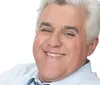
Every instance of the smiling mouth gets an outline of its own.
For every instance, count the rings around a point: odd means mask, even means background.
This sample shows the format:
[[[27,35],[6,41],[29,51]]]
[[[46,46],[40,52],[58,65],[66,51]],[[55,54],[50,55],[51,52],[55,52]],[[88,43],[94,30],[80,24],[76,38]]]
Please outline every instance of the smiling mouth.
[[[50,57],[51,57],[55,58],[64,56],[65,54],[56,53],[44,52]]]

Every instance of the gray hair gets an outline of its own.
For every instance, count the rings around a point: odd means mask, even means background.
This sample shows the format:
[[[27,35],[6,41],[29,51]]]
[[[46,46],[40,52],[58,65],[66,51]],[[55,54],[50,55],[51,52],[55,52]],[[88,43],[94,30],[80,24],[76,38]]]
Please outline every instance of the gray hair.
[[[67,4],[79,7],[85,7],[87,11],[87,16],[88,14],[87,21],[86,26],[85,26],[87,34],[87,41],[89,42],[93,39],[99,35],[100,27],[100,1],[98,0],[41,0],[40,8],[39,11],[38,20],[39,22],[39,18],[41,14],[44,9],[48,4],[53,3],[60,5],[66,5]]]

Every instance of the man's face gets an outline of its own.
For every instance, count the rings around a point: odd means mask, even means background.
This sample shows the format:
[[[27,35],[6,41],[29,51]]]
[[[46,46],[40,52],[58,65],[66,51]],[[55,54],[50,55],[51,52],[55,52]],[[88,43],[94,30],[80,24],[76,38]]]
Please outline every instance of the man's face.
[[[55,81],[63,78],[69,75],[77,70],[85,63],[88,53],[86,42],[86,32],[85,27],[86,17],[85,10],[82,8],[78,8],[68,5],[61,6],[54,4],[50,4],[46,6],[40,17],[38,26],[34,43],[33,48],[33,52],[35,59],[37,65],[39,70],[39,76],[41,81]]]

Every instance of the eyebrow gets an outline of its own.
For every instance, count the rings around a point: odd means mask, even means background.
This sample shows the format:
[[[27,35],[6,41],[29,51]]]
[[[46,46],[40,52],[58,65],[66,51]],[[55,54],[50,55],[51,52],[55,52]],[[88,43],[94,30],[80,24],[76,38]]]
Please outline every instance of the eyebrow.
[[[68,29],[73,30],[77,33],[79,33],[78,29],[74,26],[64,26],[64,29]]]
[[[48,22],[41,22],[41,23],[39,27],[44,26],[52,27],[52,25]]]
[[[74,26],[66,26],[65,24],[64,29],[68,29],[73,30],[77,33],[79,33],[78,29]],[[44,26],[52,27],[53,28],[52,24],[48,22],[41,22],[39,26],[39,27]]]

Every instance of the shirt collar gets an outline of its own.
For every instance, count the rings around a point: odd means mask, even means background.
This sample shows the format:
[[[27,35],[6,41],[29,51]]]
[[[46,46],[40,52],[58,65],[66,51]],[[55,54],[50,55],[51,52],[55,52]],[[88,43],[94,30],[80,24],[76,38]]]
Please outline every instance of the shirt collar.
[[[70,75],[61,80],[55,82],[51,82],[50,85],[76,85],[80,82],[84,80],[86,77],[92,73],[91,70],[91,65],[90,64],[92,63],[89,62],[83,66],[78,70]],[[42,83],[41,82],[38,78],[38,73],[39,73],[37,69],[33,75],[29,80],[32,78],[35,78],[38,83]],[[84,73],[85,73],[85,74],[84,75]]]

